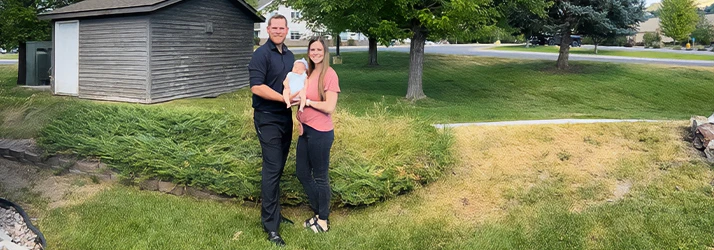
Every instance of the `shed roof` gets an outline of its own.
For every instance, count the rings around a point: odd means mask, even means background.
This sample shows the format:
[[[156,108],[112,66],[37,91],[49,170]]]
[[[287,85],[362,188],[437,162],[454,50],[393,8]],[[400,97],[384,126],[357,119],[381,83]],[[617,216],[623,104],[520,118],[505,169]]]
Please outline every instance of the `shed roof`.
[[[103,16],[110,15],[147,13],[152,12],[171,5],[184,1],[185,0],[86,0],[39,15],[39,19],[48,19],[53,20]],[[243,8],[249,12],[254,21],[259,22],[264,22],[265,18],[257,13],[257,11],[243,0],[229,0],[235,3],[238,7]]]

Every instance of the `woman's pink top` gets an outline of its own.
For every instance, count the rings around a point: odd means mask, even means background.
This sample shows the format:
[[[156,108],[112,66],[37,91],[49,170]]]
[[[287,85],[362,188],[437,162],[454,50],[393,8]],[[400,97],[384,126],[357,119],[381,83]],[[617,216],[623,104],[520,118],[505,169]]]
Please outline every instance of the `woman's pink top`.
[[[303,112],[297,112],[297,120],[301,123],[300,134],[302,134],[302,124],[308,125],[318,131],[327,132],[333,130],[334,128],[333,122],[330,114],[327,114],[311,107],[305,107]],[[340,93],[339,80],[335,71],[331,67],[327,69],[324,80],[324,87],[326,92],[331,91],[336,93]],[[319,72],[313,72],[314,77],[308,77],[308,87],[306,91],[306,98],[312,101],[320,101],[318,89]]]

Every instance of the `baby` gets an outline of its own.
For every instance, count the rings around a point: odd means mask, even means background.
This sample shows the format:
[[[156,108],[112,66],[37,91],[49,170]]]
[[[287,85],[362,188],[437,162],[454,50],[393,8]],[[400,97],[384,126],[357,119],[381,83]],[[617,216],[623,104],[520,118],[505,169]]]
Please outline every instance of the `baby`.
[[[307,74],[308,62],[304,59],[300,59],[295,61],[291,72],[288,73],[283,83],[284,84],[283,97],[286,104],[289,109],[292,101],[299,101],[299,111],[303,111],[305,105],[306,99],[305,89],[307,88]]]

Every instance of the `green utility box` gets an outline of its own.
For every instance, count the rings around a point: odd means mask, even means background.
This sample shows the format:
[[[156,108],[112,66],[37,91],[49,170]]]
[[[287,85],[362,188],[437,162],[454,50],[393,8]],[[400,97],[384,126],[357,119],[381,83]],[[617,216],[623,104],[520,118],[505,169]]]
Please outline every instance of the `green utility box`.
[[[27,41],[26,46],[26,85],[33,86],[50,85],[50,77],[51,73],[50,70],[52,61],[51,57],[52,53],[52,41]]]

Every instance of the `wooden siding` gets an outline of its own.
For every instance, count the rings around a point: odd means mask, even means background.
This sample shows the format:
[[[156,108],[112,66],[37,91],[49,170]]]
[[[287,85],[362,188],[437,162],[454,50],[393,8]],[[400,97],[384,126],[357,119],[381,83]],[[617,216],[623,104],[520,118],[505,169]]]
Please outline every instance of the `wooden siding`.
[[[238,7],[230,0],[189,0],[158,11],[151,16],[151,63],[151,102],[161,102],[179,98],[216,96],[222,93],[233,91],[248,84],[248,72],[247,67],[253,52],[253,22],[247,11]],[[206,33],[206,24],[212,22],[213,33]]]
[[[81,20],[79,27],[79,96],[83,98],[118,101],[138,102],[149,103],[147,90],[148,82],[148,30],[149,20],[148,16],[131,16]]]

